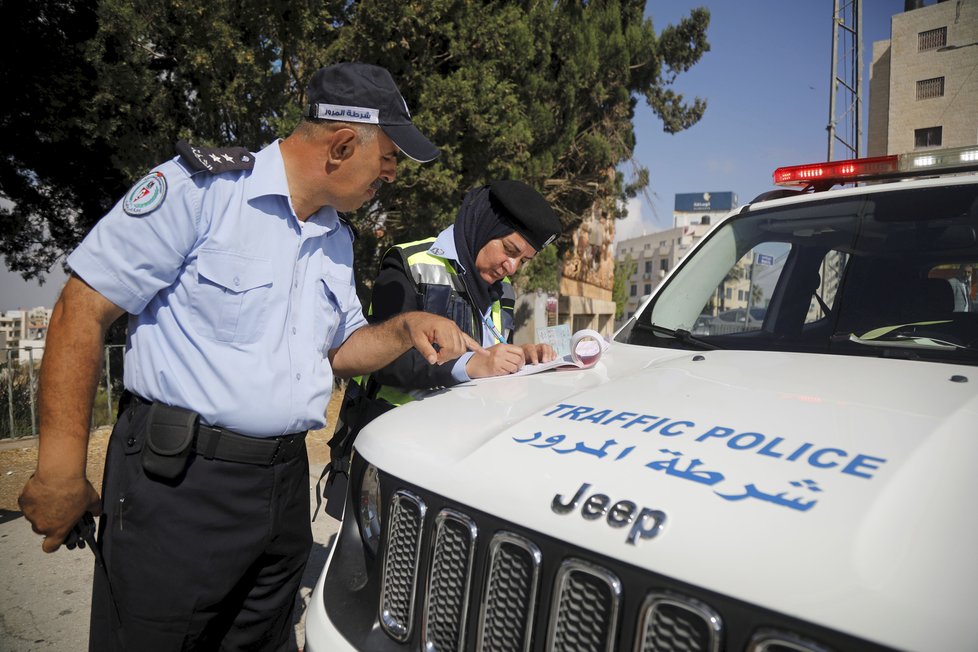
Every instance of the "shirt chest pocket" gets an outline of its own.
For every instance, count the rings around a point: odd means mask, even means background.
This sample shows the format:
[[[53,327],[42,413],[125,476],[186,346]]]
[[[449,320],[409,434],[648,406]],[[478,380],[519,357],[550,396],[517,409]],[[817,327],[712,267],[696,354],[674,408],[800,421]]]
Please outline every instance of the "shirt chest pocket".
[[[273,283],[271,260],[230,252],[203,248],[199,253],[197,261],[197,278],[191,311],[194,329],[203,336],[216,341],[239,343],[253,343],[264,333],[266,310]]]

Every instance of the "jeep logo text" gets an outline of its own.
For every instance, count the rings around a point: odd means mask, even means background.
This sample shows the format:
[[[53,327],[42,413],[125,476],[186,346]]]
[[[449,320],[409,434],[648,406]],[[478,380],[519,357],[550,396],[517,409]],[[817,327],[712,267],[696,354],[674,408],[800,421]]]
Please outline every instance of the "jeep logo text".
[[[665,513],[659,510],[642,507],[640,511],[636,503],[628,500],[621,500],[613,504],[607,495],[595,493],[584,500],[584,496],[591,486],[589,483],[583,483],[572,498],[568,502],[560,493],[554,496],[551,507],[554,512],[561,515],[570,513],[580,507],[581,516],[587,520],[596,520],[604,517],[610,527],[619,528],[631,525],[625,542],[635,546],[637,539],[653,539],[660,531],[666,519]]]

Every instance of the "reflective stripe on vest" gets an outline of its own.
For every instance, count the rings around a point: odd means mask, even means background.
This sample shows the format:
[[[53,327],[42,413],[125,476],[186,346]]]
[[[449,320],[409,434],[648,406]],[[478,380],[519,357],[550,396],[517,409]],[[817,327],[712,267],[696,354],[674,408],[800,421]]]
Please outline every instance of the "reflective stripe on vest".
[[[464,285],[448,259],[434,255],[429,250],[435,238],[426,239],[393,246],[401,251],[402,258],[406,260],[409,271],[416,287],[422,283],[436,285],[450,285],[456,292],[467,296]],[[515,295],[510,279],[507,277],[502,280],[502,296],[490,306],[491,319],[496,329],[508,340],[509,334],[503,331],[502,318],[503,304],[511,311],[515,303]],[[408,390],[385,385],[379,389],[376,396],[396,406],[402,405],[415,399]]]

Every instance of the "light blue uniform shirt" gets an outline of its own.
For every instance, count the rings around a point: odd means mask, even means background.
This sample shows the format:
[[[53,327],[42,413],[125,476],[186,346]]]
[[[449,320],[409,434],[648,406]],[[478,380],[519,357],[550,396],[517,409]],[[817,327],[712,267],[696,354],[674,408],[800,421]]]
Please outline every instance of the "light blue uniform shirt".
[[[205,423],[256,436],[274,436],[323,426],[334,379],[326,354],[366,323],[354,288],[352,236],[331,207],[324,207],[302,224],[292,209],[281,151],[277,140],[257,154],[252,171],[191,173],[177,157],[157,167],[168,187],[161,206],[139,217],[126,214],[121,201],[95,227],[67,260],[73,271],[106,298],[130,313],[124,376],[125,387],[142,397],[198,411]]]
[[[450,225],[437,236],[428,251],[432,255],[451,260],[457,263],[459,269],[464,271],[464,268],[459,260],[454,235],[454,225]],[[472,356],[473,352],[466,352],[457,360],[452,369],[452,377],[459,382],[465,382],[471,380],[465,368],[468,361]],[[491,321],[491,305],[483,316],[482,341],[483,347],[489,347],[501,342],[487,326]]]

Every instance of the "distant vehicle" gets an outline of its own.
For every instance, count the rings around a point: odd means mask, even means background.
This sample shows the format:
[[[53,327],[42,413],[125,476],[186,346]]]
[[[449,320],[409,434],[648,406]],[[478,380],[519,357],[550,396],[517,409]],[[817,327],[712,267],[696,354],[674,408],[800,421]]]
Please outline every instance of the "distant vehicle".
[[[718,320],[729,322],[744,322],[748,321],[748,310],[745,308],[738,308],[719,313],[717,316]],[[754,307],[749,310],[749,322],[763,322],[766,311],[766,309]]]
[[[543,650],[766,652],[978,650],[978,513],[973,507],[978,440],[978,322],[973,271],[978,255],[978,146],[908,155],[782,168],[774,174],[777,184],[802,184],[804,190],[778,189],[738,209],[709,231],[615,335],[609,349],[591,369],[484,380],[432,393],[373,420],[357,439],[344,520],[307,609],[306,651]],[[756,282],[763,282],[764,307],[712,313],[720,298],[754,296]],[[835,190],[833,184],[870,181],[887,181]],[[745,277],[757,254],[766,258]]]
[[[750,309],[748,319],[748,310],[744,308],[733,309],[721,312],[715,316],[708,314],[701,314],[694,323],[691,332],[697,335],[719,335],[744,331],[749,327],[754,327],[763,322],[766,312],[766,308],[755,307]]]

